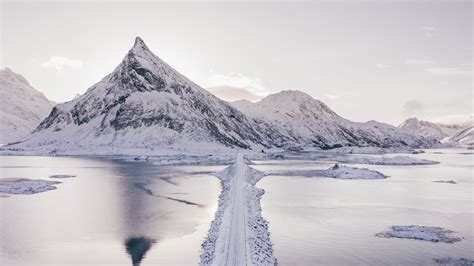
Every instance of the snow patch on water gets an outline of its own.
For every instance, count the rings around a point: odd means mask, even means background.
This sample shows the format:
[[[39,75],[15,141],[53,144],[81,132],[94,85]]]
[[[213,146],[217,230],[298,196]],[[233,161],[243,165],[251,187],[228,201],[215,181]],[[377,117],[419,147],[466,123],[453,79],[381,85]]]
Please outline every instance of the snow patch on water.
[[[38,180],[34,180],[23,178],[4,178],[0,180],[0,193],[13,194],[19,194],[26,195],[38,193],[56,189],[57,187],[53,185],[61,183],[56,181]]]
[[[344,166],[340,166],[337,164],[330,168],[325,170],[321,170],[317,171],[317,174],[323,176],[332,178],[343,179],[384,179],[389,177],[377,171],[364,168],[357,168]]]
[[[446,257],[444,258],[436,258],[435,257],[434,262],[439,265],[460,266],[474,266],[474,260],[464,258],[454,259],[456,258]]]
[[[292,170],[282,171],[268,172],[267,175],[278,176],[287,176],[314,177],[326,177],[340,179],[384,179],[389,177],[377,171],[364,168],[358,168],[345,166],[341,166],[336,163],[334,166],[327,169],[321,170]]]
[[[395,225],[397,226],[391,226],[389,230],[378,233],[375,236],[382,238],[394,238],[411,239],[435,242],[452,243],[456,242],[461,241],[462,238],[452,235],[456,233],[456,232],[439,227],[432,227],[415,225],[403,226]]]

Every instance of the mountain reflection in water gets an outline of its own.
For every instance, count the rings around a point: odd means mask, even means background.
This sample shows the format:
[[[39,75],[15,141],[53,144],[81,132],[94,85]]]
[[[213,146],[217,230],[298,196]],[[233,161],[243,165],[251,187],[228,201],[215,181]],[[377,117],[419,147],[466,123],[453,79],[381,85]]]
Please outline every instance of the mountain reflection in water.
[[[130,256],[132,260],[132,265],[135,266],[139,266],[145,255],[152,245],[156,243],[156,240],[144,237],[134,237],[132,238],[128,238],[125,242],[125,247],[127,252]]]

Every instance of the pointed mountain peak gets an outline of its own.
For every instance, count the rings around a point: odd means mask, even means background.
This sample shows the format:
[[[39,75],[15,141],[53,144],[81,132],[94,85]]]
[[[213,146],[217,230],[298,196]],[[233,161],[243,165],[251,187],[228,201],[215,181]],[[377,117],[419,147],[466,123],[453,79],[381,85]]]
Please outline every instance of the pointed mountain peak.
[[[142,53],[146,51],[150,52],[149,48],[147,46],[143,40],[139,37],[137,37],[136,36],[134,45],[130,51],[131,52],[136,54],[138,53]]]
[[[135,39],[134,47],[140,46],[142,47],[146,47],[146,45],[142,38],[138,36]]]

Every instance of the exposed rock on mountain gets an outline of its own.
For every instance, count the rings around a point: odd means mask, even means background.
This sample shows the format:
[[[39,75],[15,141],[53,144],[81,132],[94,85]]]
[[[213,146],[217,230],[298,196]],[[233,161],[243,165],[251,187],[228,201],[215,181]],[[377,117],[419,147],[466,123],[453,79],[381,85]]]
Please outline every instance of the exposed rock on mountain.
[[[115,70],[93,86],[84,94],[69,102],[56,106],[48,117],[39,125],[33,137],[22,145],[33,147],[39,145],[66,147],[107,146],[140,148],[170,145],[188,147],[197,143],[205,143],[222,144],[228,146],[246,148],[259,144],[269,146],[240,111],[201,88],[176,71],[151,52],[140,38],[136,38],[135,44]]]

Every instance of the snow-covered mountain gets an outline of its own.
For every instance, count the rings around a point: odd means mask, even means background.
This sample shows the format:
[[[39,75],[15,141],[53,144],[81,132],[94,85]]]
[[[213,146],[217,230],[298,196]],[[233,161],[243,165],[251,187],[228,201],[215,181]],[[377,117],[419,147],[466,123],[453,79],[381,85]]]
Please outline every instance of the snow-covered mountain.
[[[434,138],[442,142],[450,145],[461,146],[465,147],[474,145],[474,135],[473,126],[471,120],[461,124],[457,125],[449,125],[438,123],[434,123],[427,121],[419,120],[416,118],[409,118],[402,123],[399,127],[409,133],[417,136],[421,136],[430,138]]]
[[[298,91],[284,91],[268,96],[255,104],[245,100],[232,103],[236,107],[253,120],[276,147],[291,148],[314,146],[322,148],[331,148],[341,146],[366,146],[389,147],[406,146],[415,147],[430,146],[437,141],[411,135],[393,126],[373,121],[362,123],[353,122],[343,118],[338,115],[322,102],[315,99],[305,93]]]
[[[216,97],[192,82],[172,68],[151,52],[142,40],[137,37],[134,45],[114,71],[90,88],[82,95],[69,102],[57,105],[36,130],[33,136],[20,146],[31,147],[43,146],[62,149],[84,147],[144,148],[168,146],[190,148],[197,143],[204,143],[246,148],[259,144],[268,146],[244,115],[228,103]]]
[[[55,104],[50,101],[40,92],[34,89],[23,76],[14,72],[10,69],[0,70],[0,144],[3,144],[21,141],[31,133],[49,113]]]
[[[284,92],[269,96],[257,104],[236,104],[242,111],[230,104],[216,97],[192,82],[172,68],[150,51],[141,39],[137,38],[134,45],[114,71],[87,90],[87,92],[69,102],[57,105],[41,123],[29,139],[10,148],[17,149],[28,149],[44,151],[52,150],[69,153],[79,150],[84,153],[116,153],[127,152],[133,149],[144,149],[151,150],[155,153],[164,149],[205,150],[226,147],[253,148],[299,148],[308,147],[329,148],[347,145],[389,147],[407,146],[412,147],[428,146],[432,143],[423,138],[412,136],[392,126],[376,122],[356,123],[343,119],[322,103],[301,92]]]
[[[452,144],[464,147],[474,148],[474,126],[469,126],[471,127],[464,128],[457,132],[452,136],[443,140],[443,142],[450,144]]]
[[[438,123],[434,123],[427,121],[419,120],[416,118],[409,118],[401,124],[398,127],[414,135],[426,137],[430,138],[434,138],[441,141],[445,138],[452,136],[459,131],[466,128],[460,125],[447,125]]]

